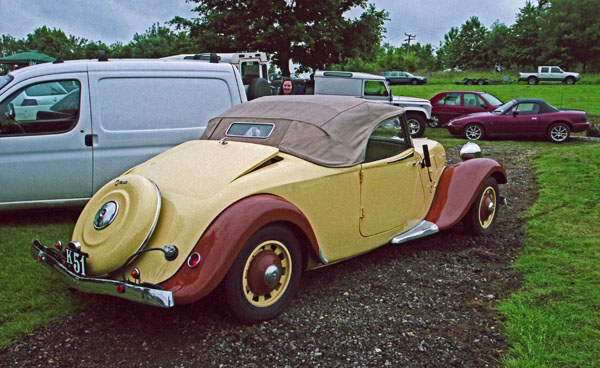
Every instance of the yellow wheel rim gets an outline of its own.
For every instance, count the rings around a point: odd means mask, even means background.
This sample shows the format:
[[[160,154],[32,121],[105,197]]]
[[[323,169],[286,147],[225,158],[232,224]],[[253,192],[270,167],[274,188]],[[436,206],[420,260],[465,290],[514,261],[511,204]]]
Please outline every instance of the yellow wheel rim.
[[[483,229],[487,229],[494,221],[497,202],[496,192],[493,187],[487,187],[484,191],[480,199],[479,208],[479,221],[480,225]]]
[[[277,302],[284,294],[290,282],[292,271],[292,265],[290,253],[286,246],[281,242],[274,240],[269,240],[262,243],[255,248],[245,263],[243,275],[243,289],[244,295],[247,301],[254,306],[262,308],[267,307]],[[251,271],[251,266],[253,259],[263,252],[274,252],[278,257],[281,263],[280,278],[276,286],[264,294],[253,292],[249,284],[248,278]]]

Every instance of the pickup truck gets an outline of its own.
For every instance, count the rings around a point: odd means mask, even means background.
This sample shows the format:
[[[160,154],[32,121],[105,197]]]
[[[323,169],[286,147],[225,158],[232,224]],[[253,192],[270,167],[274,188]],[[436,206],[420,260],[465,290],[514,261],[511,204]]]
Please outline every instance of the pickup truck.
[[[385,77],[366,73],[339,71],[316,71],[314,79],[314,95],[341,95],[354,96],[372,101],[376,101],[390,104],[401,107],[405,110],[409,126],[411,137],[421,137],[424,133],[426,125],[431,118],[432,105],[429,100],[413,97],[397,96],[393,96]]]
[[[572,85],[581,79],[580,73],[567,72],[563,71],[560,67],[556,66],[538,66],[538,73],[519,73],[518,81],[526,81],[530,85],[535,85],[542,81],[562,82],[568,85]]]

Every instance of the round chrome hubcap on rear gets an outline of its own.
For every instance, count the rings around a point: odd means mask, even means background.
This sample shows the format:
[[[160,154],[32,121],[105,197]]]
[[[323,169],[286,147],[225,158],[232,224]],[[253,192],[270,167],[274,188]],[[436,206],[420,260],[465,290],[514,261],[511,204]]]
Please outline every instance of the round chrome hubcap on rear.
[[[262,243],[255,248],[246,262],[243,273],[243,289],[246,300],[251,304],[257,307],[267,307],[273,304],[282,297],[286,290],[290,281],[292,272],[292,265],[291,256],[286,246],[281,242],[274,240],[270,240]]]

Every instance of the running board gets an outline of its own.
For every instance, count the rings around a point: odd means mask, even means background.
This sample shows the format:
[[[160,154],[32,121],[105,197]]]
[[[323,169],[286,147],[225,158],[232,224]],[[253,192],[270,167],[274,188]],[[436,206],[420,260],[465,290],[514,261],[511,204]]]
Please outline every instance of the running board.
[[[395,244],[399,244],[405,242],[423,237],[439,232],[439,229],[437,225],[428,221],[422,220],[421,222],[411,229],[403,233],[397,235],[392,238],[391,243]]]

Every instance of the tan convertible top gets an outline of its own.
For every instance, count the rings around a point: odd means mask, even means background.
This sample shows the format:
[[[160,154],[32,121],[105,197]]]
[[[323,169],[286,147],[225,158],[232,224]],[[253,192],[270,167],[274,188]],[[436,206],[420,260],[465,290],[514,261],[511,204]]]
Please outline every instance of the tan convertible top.
[[[387,104],[370,102],[355,97],[339,96],[324,96],[300,95],[298,96],[268,96],[235,106],[210,121],[201,139],[220,140],[225,137],[229,140],[262,144],[276,147],[281,151],[327,167],[343,167],[352,166],[363,162],[368,139],[371,133],[378,124],[404,113],[404,109]],[[265,123],[274,125],[272,132],[267,138],[226,135],[232,123]]]

